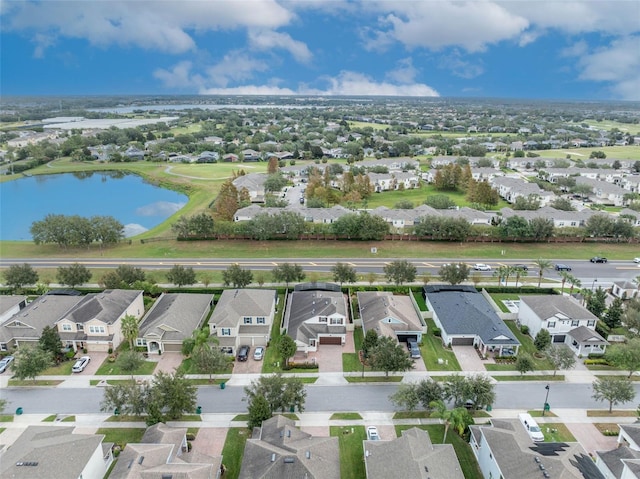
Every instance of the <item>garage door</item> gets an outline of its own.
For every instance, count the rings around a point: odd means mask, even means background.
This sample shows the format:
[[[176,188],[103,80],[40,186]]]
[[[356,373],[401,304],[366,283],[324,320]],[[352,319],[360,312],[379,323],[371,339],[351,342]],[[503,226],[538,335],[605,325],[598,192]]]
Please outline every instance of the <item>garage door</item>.
[[[413,340],[417,342],[417,335],[404,334],[401,334],[397,335],[398,342],[405,342],[405,343],[409,340]]]
[[[319,342],[322,346],[322,344],[326,344],[341,345],[342,343],[341,337],[320,337]]]
[[[473,346],[474,342],[474,338],[473,337],[469,338],[459,338],[454,337],[453,339],[452,337],[452,345],[457,346]]]
[[[564,343],[566,338],[566,336],[564,335],[556,335],[554,336],[553,337],[553,343]]]

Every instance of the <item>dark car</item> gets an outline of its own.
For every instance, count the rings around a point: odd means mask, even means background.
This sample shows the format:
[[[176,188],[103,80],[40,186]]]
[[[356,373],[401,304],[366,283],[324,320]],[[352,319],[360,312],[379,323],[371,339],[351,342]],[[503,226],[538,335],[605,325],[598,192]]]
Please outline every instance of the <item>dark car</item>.
[[[407,339],[407,347],[409,351],[410,357],[416,359],[421,357],[420,350],[417,342],[414,340],[409,339],[408,341]]]
[[[245,345],[244,346],[240,346],[240,347],[237,354],[237,360],[240,361],[247,361],[248,357],[249,357],[250,347]]]
[[[594,256],[596,257],[592,257],[590,260],[591,263],[607,263],[608,259],[604,257]]]
[[[526,264],[516,264],[512,267],[515,269],[523,271],[528,271],[529,268],[528,267]]]
[[[571,271],[572,269],[571,267],[565,264],[556,264],[555,266],[555,270],[558,271]]]

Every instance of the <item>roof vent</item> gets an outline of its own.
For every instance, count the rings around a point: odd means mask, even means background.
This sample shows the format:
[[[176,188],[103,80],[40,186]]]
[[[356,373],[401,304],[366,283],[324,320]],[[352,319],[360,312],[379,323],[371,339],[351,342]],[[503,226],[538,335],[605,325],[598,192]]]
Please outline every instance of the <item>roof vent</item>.
[[[144,455],[142,455],[138,460],[138,464],[141,465],[143,463],[144,459]]]
[[[539,469],[543,471],[545,470],[545,466],[541,463],[539,465]]]
[[[292,457],[285,457],[284,459],[284,463],[287,464],[293,464],[295,461],[296,460]]]
[[[540,459],[537,455],[535,458],[534,456],[534,459],[536,463],[540,463]]]
[[[271,458],[271,462],[275,462],[276,458],[276,454],[274,453],[272,453]]]
[[[543,477],[548,478],[550,478],[550,474],[546,471],[543,472]]]
[[[311,458],[311,453],[308,449],[306,452],[306,458],[309,459]]]
[[[39,462],[35,461],[24,461],[22,462],[18,462],[17,461],[16,466],[37,466]]]

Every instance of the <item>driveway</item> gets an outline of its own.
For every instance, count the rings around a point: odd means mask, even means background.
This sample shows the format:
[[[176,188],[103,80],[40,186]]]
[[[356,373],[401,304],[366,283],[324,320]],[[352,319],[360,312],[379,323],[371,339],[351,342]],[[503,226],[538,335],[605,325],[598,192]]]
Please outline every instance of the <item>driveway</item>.
[[[93,352],[85,354],[91,358],[89,363],[81,373],[72,373],[78,375],[95,375],[99,368],[108,357],[108,353],[104,352]],[[85,355],[80,352],[75,356],[78,358]]]
[[[473,346],[452,346],[453,351],[461,367],[462,371],[479,371],[486,372],[485,364],[492,360],[481,360]]]
[[[176,352],[166,352],[161,355],[150,355],[148,360],[150,361],[157,362],[157,365],[153,373],[161,371],[167,373],[174,373],[180,365],[183,359],[182,353]]]
[[[617,437],[615,436],[610,437],[602,435],[598,429],[591,423],[564,423],[577,440],[589,454],[593,454],[597,451],[610,450],[617,448]]]
[[[192,452],[196,452],[213,456],[221,456],[226,438],[228,428],[224,427],[204,427],[199,429],[195,439],[192,443]]]
[[[255,347],[252,347],[249,353],[249,358],[245,361],[241,361],[235,360],[233,368],[233,374],[258,374],[262,372],[263,361],[257,361],[253,359],[253,354]]]

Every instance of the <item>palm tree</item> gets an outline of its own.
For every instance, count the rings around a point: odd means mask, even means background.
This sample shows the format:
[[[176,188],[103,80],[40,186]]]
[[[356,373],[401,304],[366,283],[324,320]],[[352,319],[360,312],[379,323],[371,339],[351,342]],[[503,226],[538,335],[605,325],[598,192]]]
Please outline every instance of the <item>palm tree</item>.
[[[569,274],[567,278],[568,283],[571,285],[570,290],[570,295],[572,294],[574,287],[576,287],[580,288],[581,286],[581,281],[577,278],[571,274]]]
[[[553,265],[551,261],[540,258],[532,262],[539,268],[538,279],[538,288],[541,288],[540,287],[544,272],[549,269],[551,269]]]
[[[503,278],[505,282],[505,286],[508,286],[508,279],[514,272],[515,271],[513,267],[508,265],[502,265],[494,272],[493,276],[497,277],[499,282],[500,282]]]
[[[517,289],[518,286],[518,282],[520,278],[528,276],[528,271],[520,268],[514,268],[515,276],[516,276],[516,280],[515,285]]]
[[[430,402],[430,407],[434,410],[431,416],[441,419],[443,421],[445,428],[443,439],[443,443],[445,443],[448,430],[451,425],[458,433],[461,437],[468,425],[472,424],[473,420],[467,410],[462,407],[449,410],[446,405],[442,400]]]
[[[121,331],[124,338],[129,342],[130,348],[132,351],[134,348],[134,342],[138,335],[139,331],[139,325],[138,320],[135,316],[127,315],[122,318],[121,323]]]
[[[560,275],[562,279],[561,294],[564,294],[564,286],[565,284],[568,280],[571,275],[571,274],[565,271],[561,271],[560,274]]]

